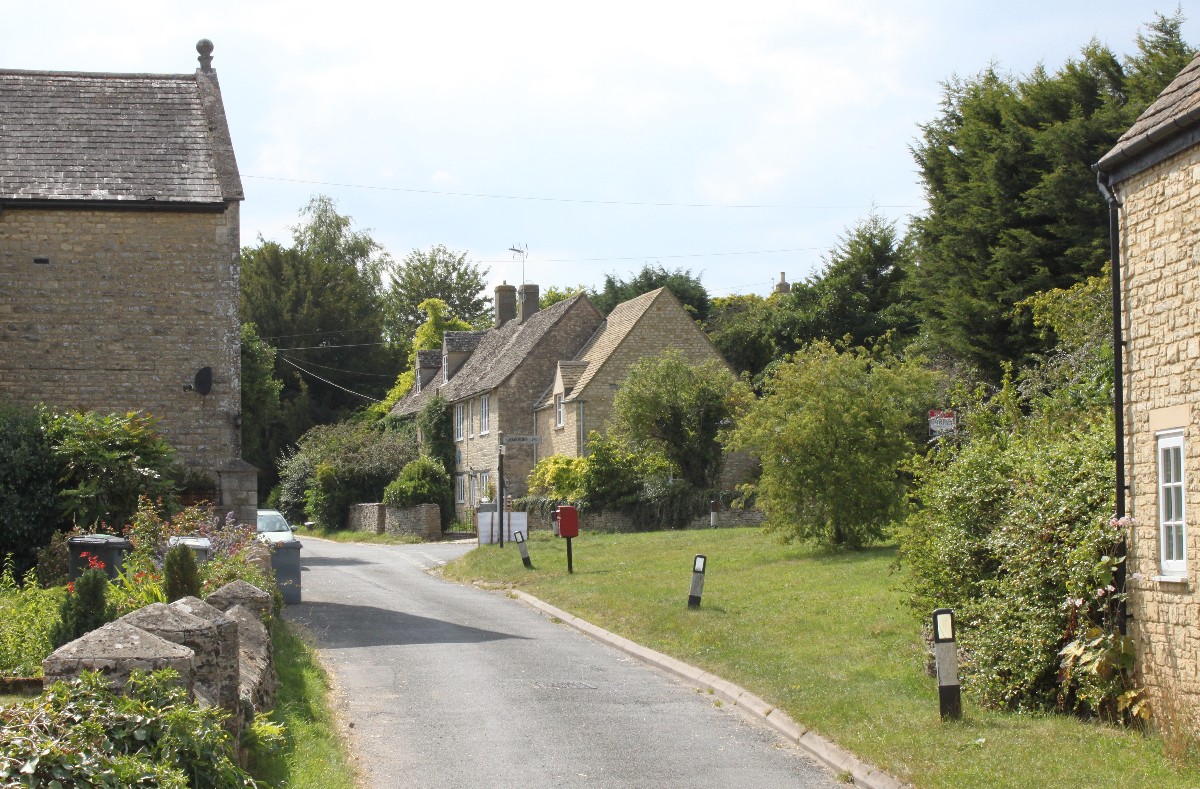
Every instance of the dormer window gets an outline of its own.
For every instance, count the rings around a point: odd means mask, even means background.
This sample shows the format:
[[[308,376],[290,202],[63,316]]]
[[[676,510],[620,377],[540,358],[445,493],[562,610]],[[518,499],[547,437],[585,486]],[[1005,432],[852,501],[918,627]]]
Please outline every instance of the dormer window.
[[[556,425],[558,427],[563,427],[565,423],[564,404],[564,398],[563,394],[555,394],[555,403]]]
[[[443,354],[442,360],[443,382],[444,383],[448,382],[449,375],[448,354]]]

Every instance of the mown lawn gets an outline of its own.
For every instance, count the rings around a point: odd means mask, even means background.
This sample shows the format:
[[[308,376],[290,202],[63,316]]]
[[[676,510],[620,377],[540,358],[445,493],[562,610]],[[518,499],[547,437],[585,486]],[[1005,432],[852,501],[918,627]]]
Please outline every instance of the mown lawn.
[[[567,575],[565,541],[536,533],[528,544],[535,570],[524,570],[515,546],[479,548],[446,568],[447,578],[510,584],[605,628],[738,683],[864,759],[917,786],[953,789],[1058,786],[1083,787],[1200,786],[1200,769],[1170,763],[1157,737],[1060,716],[1015,715],[984,710],[965,700],[963,722],[945,724],[939,719],[935,681],[925,675],[918,618],[903,605],[902,572],[894,569],[894,548],[834,553],[810,547],[781,545],[758,529],[725,529],[628,535],[585,534],[574,540],[575,575]],[[709,558],[701,609],[686,608],[693,556],[702,553]]]

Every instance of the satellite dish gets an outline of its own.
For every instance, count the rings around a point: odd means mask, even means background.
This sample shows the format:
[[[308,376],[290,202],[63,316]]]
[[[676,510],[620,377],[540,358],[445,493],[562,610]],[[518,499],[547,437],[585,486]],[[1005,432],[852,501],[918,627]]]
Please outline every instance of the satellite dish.
[[[193,390],[202,395],[206,395],[211,392],[213,380],[212,367],[203,367],[196,372],[193,382]]]

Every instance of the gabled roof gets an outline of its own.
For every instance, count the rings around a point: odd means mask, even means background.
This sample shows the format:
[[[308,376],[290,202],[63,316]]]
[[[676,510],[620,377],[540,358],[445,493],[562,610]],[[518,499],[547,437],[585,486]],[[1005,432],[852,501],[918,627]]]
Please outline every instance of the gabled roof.
[[[1184,149],[1200,141],[1200,54],[1198,54],[1177,76],[1121,137],[1113,148],[1100,159],[1096,166],[1099,171],[1113,174],[1113,181],[1123,180]]]
[[[667,298],[674,298],[665,287],[651,291],[619,304],[611,311],[605,321],[575,357],[575,361],[587,363],[584,369],[579,372],[564,400],[569,401],[580,395],[604,364],[651,306],[665,293]],[[554,386],[538,400],[541,405],[546,405],[554,398]]]
[[[150,206],[204,204],[213,206],[244,197],[225,117],[215,72],[202,70],[188,75],[119,74],[0,70],[0,200],[10,204],[86,202]]]
[[[451,353],[462,352],[469,353],[473,351],[488,331],[446,331],[443,335],[443,347],[446,352]]]
[[[558,392],[558,386],[561,382],[563,393],[568,396],[588,366],[588,362],[581,360],[560,360],[558,364],[554,386],[554,391]]]
[[[441,364],[441,350],[417,350],[417,365],[419,369],[438,368]]]
[[[524,321],[510,320],[501,327],[489,330],[483,336],[473,352],[448,382],[411,391],[395,405],[391,413],[398,416],[414,413],[420,409],[428,398],[439,393],[450,403],[496,388],[508,378],[568,311],[583,301],[585,306],[592,309],[584,294],[579,293],[534,314]]]

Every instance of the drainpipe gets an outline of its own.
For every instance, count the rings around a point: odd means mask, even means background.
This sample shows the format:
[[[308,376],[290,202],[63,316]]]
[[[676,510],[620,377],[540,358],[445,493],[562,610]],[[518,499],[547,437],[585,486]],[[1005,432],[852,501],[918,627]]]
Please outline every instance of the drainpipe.
[[[1119,202],[1112,188],[1110,176],[1097,168],[1097,184],[1109,207],[1110,273],[1112,292],[1112,336],[1114,360],[1114,416],[1116,481],[1115,514],[1118,519],[1126,516],[1125,433],[1123,379],[1123,349],[1120,253]],[[1128,631],[1128,616],[1127,601],[1122,600],[1118,606],[1117,615],[1118,631],[1124,636]],[[1119,568],[1113,579],[1119,589],[1125,589],[1128,564],[1127,560]],[[1127,535],[1122,533],[1118,550],[1127,558],[1129,554]]]
[[[1124,517],[1126,512],[1125,443],[1124,421],[1123,364],[1122,303],[1121,292],[1119,208],[1120,204],[1112,188],[1108,174],[1097,169],[1097,184],[1109,207],[1110,267],[1112,315],[1112,335],[1114,359],[1114,419],[1116,454],[1116,517]]]

